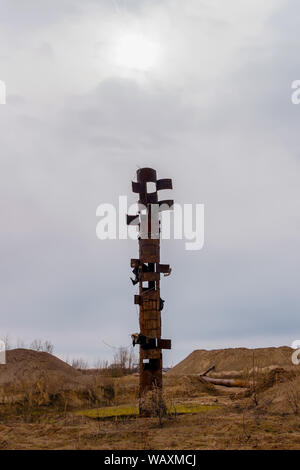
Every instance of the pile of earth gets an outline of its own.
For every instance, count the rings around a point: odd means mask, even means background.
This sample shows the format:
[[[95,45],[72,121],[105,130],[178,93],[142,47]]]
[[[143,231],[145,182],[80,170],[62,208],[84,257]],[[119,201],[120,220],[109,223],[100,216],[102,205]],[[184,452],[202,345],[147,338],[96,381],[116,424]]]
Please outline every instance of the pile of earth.
[[[21,348],[6,351],[6,364],[0,364],[0,389],[13,390],[28,388],[33,385],[38,384],[42,385],[52,392],[66,390],[79,389],[87,386],[92,378],[85,376],[79,371],[53,355],[46,352],[42,352]]]
[[[282,376],[282,380],[277,380],[273,387],[268,387],[257,394],[258,410],[264,413],[266,412],[284,415],[287,414],[293,414],[299,417],[300,409],[300,376],[299,373],[288,379],[286,376],[285,381]]]
[[[208,374],[213,377],[238,377],[247,374],[251,374],[253,367],[257,371],[265,371],[277,368],[294,369],[298,367],[292,364],[291,357],[294,350],[286,346],[280,347],[258,348],[255,349],[241,348],[233,348],[213,350],[196,350],[175,366],[166,374],[171,375],[183,375],[200,374],[207,370],[211,366],[215,366],[214,370]]]

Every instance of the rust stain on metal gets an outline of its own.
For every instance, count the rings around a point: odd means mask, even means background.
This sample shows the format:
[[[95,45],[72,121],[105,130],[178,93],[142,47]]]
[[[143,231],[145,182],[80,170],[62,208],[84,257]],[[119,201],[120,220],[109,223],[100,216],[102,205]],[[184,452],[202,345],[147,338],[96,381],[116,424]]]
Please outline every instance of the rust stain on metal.
[[[139,259],[131,259],[131,265],[136,278],[132,280],[133,284],[139,284],[139,295],[134,295],[134,303],[139,305],[139,320],[140,334],[132,335],[134,344],[140,344],[139,372],[140,376],[139,389],[139,397],[141,398],[155,386],[162,390],[162,349],[171,349],[171,340],[161,339],[161,312],[164,302],[160,296],[160,273],[171,273],[170,267],[166,264],[160,264],[160,230],[159,211],[172,209],[173,200],[158,200],[158,191],[166,189],[172,189],[172,179],[157,179],[156,170],[149,168],[142,168],[137,171],[137,181],[132,183],[132,191],[139,194],[138,204],[143,206],[143,213],[141,208],[136,216],[127,216],[127,224],[139,225],[140,232],[139,241]],[[151,183],[153,189],[153,182],[156,189],[149,192],[147,183]],[[140,414],[144,413],[140,405]],[[157,233],[153,225],[158,228]],[[140,226],[144,226],[143,232]],[[156,236],[152,237],[154,232]]]

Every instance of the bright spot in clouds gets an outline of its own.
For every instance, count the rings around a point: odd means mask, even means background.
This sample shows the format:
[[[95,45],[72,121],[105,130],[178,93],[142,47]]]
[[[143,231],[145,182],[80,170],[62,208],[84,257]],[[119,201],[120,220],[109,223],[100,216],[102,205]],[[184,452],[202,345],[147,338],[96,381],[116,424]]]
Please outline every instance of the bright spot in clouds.
[[[126,35],[120,36],[116,44],[113,59],[117,66],[135,70],[146,71],[158,64],[160,53],[160,45],[141,34],[128,34]]]

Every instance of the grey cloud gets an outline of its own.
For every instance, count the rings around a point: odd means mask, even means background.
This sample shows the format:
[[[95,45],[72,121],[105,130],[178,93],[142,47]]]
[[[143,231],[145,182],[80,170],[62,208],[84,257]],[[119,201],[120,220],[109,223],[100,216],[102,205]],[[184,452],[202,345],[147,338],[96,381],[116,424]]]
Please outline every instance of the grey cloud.
[[[85,138],[88,143],[94,146],[121,150],[123,148],[132,149],[147,146],[154,149],[162,145],[171,143],[177,135],[190,130],[194,123],[195,109],[184,104],[180,95],[165,89],[158,89],[154,86],[148,90],[138,85],[134,80],[112,78],[101,83],[96,90],[85,96],[73,96],[67,104],[65,112],[62,116],[64,120],[58,122],[61,132],[65,138],[81,140]]]
[[[137,329],[137,314],[133,301],[134,290],[129,280],[129,259],[138,253],[134,241],[100,241],[95,238],[96,208],[101,202],[117,203],[119,194],[128,194],[132,202],[130,183],[138,166],[155,166],[162,177],[172,177],[174,181],[174,198],[179,202],[205,202],[205,246],[201,252],[186,252],[182,241],[163,241],[162,259],[174,266],[172,276],[162,282],[162,293],[166,301],[163,317],[163,336],[173,338],[174,349],[166,355],[167,363],[175,362],[196,347],[229,344],[256,345],[259,338],[269,344],[296,339],[299,331],[299,291],[297,283],[299,261],[299,154],[297,138],[300,108],[290,103],[290,81],[298,78],[299,60],[289,42],[297,44],[297,15],[289,3],[269,21],[270,35],[262,36],[261,44],[253,43],[238,50],[234,67],[210,80],[207,100],[199,100],[204,82],[192,79],[192,88],[180,89],[171,82],[153,81],[145,87],[132,80],[110,77],[86,93],[69,96],[47,108],[22,96],[0,110],[2,135],[0,200],[2,213],[1,272],[2,308],[1,329],[15,337],[49,337],[56,345],[56,352],[66,356],[111,357],[112,353],[103,343],[127,345],[129,333]],[[36,16],[36,24],[43,29],[45,18]],[[27,21],[20,11],[19,23],[26,28]],[[196,100],[190,99],[197,87],[202,89]],[[134,11],[135,1],[126,4]]]

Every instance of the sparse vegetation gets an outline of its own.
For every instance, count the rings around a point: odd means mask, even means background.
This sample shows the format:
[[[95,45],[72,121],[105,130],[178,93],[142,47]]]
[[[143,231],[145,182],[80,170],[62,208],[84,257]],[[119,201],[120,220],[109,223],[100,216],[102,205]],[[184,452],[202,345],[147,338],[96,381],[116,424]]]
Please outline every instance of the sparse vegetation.
[[[7,351],[8,365],[1,365],[0,384],[0,448],[10,449],[14,448],[97,449],[183,449],[260,449],[285,448],[300,449],[299,429],[299,410],[300,376],[296,369],[275,366],[270,370],[259,366],[258,360],[248,370],[238,372],[244,379],[247,373],[250,383],[249,389],[231,389],[202,382],[197,375],[177,375],[168,373],[163,376],[164,390],[163,396],[155,389],[147,399],[150,417],[138,418],[138,375],[128,373],[128,361],[123,361],[123,371],[115,377],[107,363],[102,368],[90,369],[75,368],[44,352],[21,349]],[[116,356],[116,364],[120,363],[120,356]]]
[[[148,392],[144,397],[140,399],[139,405],[142,411],[145,416],[153,417],[157,417],[159,425],[162,426],[163,422],[163,418],[167,416],[167,408],[164,396],[160,388],[154,385],[153,389]]]
[[[46,340],[44,341],[40,339],[36,339],[30,344],[29,349],[31,349],[37,351],[41,351],[46,352],[50,354],[53,354],[54,350],[54,346],[50,341]]]
[[[300,392],[299,388],[295,387],[294,387],[292,383],[288,382],[286,385],[286,396],[287,402],[290,407],[290,408],[295,415],[299,415],[300,405]]]
[[[136,371],[134,367],[136,360],[134,352],[132,348],[119,347],[114,355],[113,362],[109,367],[112,371],[112,375],[116,377],[125,375],[130,374]]]
[[[82,358],[78,358],[76,359],[72,359],[72,361],[70,363],[71,366],[76,369],[80,370],[84,370],[89,368],[89,366],[88,361]]]
[[[4,342],[6,350],[10,350],[16,347],[16,348],[29,349],[37,351],[46,352],[50,354],[54,354],[54,346],[49,340],[35,339],[28,345],[20,338],[18,338],[15,346],[13,344],[13,343],[8,334],[7,334],[1,338],[0,339]]]

